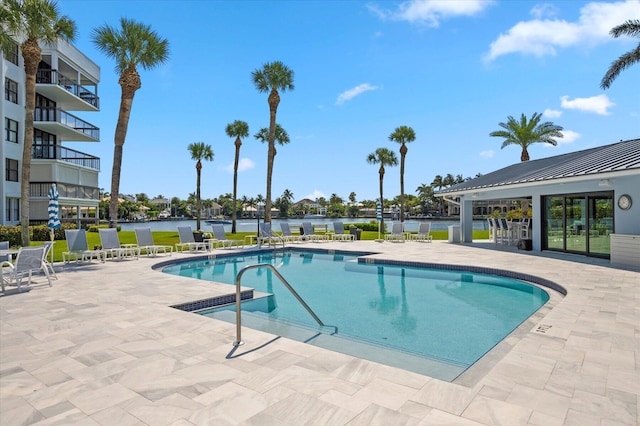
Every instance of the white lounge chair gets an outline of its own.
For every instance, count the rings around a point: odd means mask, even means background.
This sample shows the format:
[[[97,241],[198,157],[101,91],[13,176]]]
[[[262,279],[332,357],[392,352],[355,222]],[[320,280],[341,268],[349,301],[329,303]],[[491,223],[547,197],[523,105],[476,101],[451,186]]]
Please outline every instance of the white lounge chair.
[[[272,244],[276,245],[280,243],[284,246],[286,242],[284,238],[272,232],[271,225],[270,223],[260,223],[259,227],[259,231],[258,244],[260,245],[265,243],[270,245]]]
[[[212,224],[212,228],[214,236],[214,239],[208,239],[209,245],[211,248],[214,243],[216,248],[220,247],[225,248],[229,248],[234,246],[238,248],[244,243],[238,240],[231,240],[226,238],[226,233],[224,229],[224,225],[220,224]]]
[[[180,243],[176,243],[176,251],[182,251],[186,248],[191,252],[192,252],[202,249],[209,251],[209,246],[208,242],[196,242],[194,237],[193,232],[190,226],[178,226],[177,228],[179,235]]]
[[[334,231],[332,235],[333,240],[340,241],[352,241],[355,239],[355,235],[351,234],[346,234],[344,229],[344,225],[343,222],[337,221],[333,223]]]
[[[16,285],[21,293],[22,281],[28,276],[27,284],[31,284],[33,273],[42,272],[47,279],[49,286],[52,286],[48,267],[45,262],[45,258],[47,250],[46,246],[37,246],[33,247],[20,247],[14,263],[7,261],[2,262],[1,266],[2,272],[1,286],[4,293],[6,285]]]
[[[302,224],[304,233],[302,237],[303,240],[311,241],[315,242],[326,241],[327,239],[326,235],[315,234],[313,226],[310,221],[303,221]]]
[[[130,245],[125,246],[120,243],[117,229],[113,228],[102,229],[98,229],[101,242],[102,248],[113,260],[121,260],[127,258],[139,258],[140,249],[136,246]]]
[[[395,222],[392,224],[392,228],[391,233],[385,235],[385,239],[389,241],[398,242],[404,242],[405,240],[405,236],[402,222]]]
[[[432,237],[430,234],[431,222],[421,222],[419,225],[418,234],[410,234],[410,239],[413,241],[432,242]]]
[[[291,231],[289,224],[289,223],[285,222],[281,222],[280,224],[282,235],[281,237],[286,241],[289,242],[300,242],[302,236],[300,235],[294,235]]]
[[[100,249],[89,250],[85,229],[65,229],[65,235],[68,251],[62,253],[63,262],[68,264],[73,257],[77,262],[81,260],[84,261],[90,261],[94,258],[104,262],[106,259],[106,252]]]
[[[156,245],[154,242],[151,230],[151,228],[134,228],[137,243],[139,250],[143,251],[149,256],[156,257],[160,251],[165,254],[168,252],[170,256],[174,247],[167,245]]]
[[[46,265],[49,269],[50,272],[50,276],[52,276],[56,279],[58,279],[55,271],[53,267],[53,254],[51,257],[51,261],[49,261],[49,254],[53,249],[54,245],[54,241],[48,241],[43,243],[43,245],[45,248],[44,260]]]

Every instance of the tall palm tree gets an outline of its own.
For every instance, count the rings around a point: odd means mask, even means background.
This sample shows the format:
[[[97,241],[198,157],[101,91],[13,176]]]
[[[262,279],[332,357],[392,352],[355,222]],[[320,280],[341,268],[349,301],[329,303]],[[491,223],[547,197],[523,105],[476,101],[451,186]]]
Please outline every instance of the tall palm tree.
[[[625,69],[636,63],[640,62],[640,41],[637,47],[622,55],[617,60],[613,62],[603,78],[600,85],[602,89],[607,89],[619,74]],[[615,27],[610,31],[610,35],[615,38],[624,35],[632,37],[640,37],[640,19],[632,19],[626,21],[622,24]]]
[[[264,64],[262,68],[252,72],[252,80],[257,90],[262,93],[269,92],[268,101],[270,113],[270,120],[268,138],[267,184],[266,193],[265,217],[264,222],[271,222],[271,189],[273,166],[273,162],[275,154],[276,120],[277,110],[280,100],[279,90],[283,92],[294,89],[294,72],[280,61],[273,62]]]
[[[505,139],[501,147],[501,149],[509,145],[519,145],[522,149],[521,158],[521,162],[529,161],[529,154],[527,148],[534,143],[548,143],[557,147],[557,142],[554,138],[562,138],[563,127],[555,125],[551,122],[546,122],[540,123],[542,113],[534,113],[529,120],[524,113],[521,116],[520,121],[516,121],[512,116],[508,116],[508,121],[499,123],[504,130],[495,131],[490,133],[490,137],[500,137]]]
[[[227,125],[225,131],[228,137],[235,138],[235,151],[234,170],[233,193],[233,202],[234,208],[232,214],[232,226],[231,233],[236,234],[236,222],[237,210],[236,206],[237,200],[237,186],[238,168],[240,152],[240,148],[242,144],[241,138],[246,138],[249,133],[249,127],[247,123],[243,121],[237,120]]]
[[[379,171],[379,191],[381,207],[384,211],[383,184],[383,180],[385,172],[385,166],[395,166],[399,163],[394,152],[386,148],[378,148],[375,152],[371,153],[367,156],[367,162],[370,164],[380,164]],[[384,217],[382,214],[380,229],[384,231]]]
[[[25,73],[25,109],[24,138],[21,169],[21,193],[20,208],[21,240],[23,246],[30,246],[29,223],[30,216],[29,205],[30,172],[34,129],[33,124],[36,96],[36,76],[41,57],[41,51],[40,43],[47,44],[52,44],[61,39],[69,41],[74,41],[76,29],[75,22],[66,16],[61,16],[56,2],[51,0],[3,0],[0,6],[0,47],[6,51],[17,43],[17,40],[23,40],[19,45],[23,57]]]
[[[121,27],[117,28],[105,25],[93,29],[91,36],[92,41],[96,47],[108,57],[114,59],[116,63],[115,69],[119,76],[118,82],[121,87],[121,97],[120,106],[114,139],[114,153],[111,183],[111,193],[117,195],[111,199],[109,209],[109,227],[117,227],[117,196],[119,192],[123,147],[126,137],[133,99],[136,92],[141,86],[141,78],[136,68],[141,67],[145,70],[150,70],[166,62],[169,56],[169,43],[148,26],[125,18],[120,18]]]
[[[196,202],[197,208],[196,229],[200,231],[200,222],[202,206],[200,187],[201,189],[201,178],[202,160],[213,161],[214,155],[211,146],[201,142],[188,144],[188,149],[191,155],[191,159],[196,161],[197,180],[196,191]]]
[[[400,198],[400,219],[403,223],[405,218],[404,212],[405,210],[404,187],[404,179],[405,159],[408,149],[405,144],[415,141],[416,136],[414,130],[408,126],[400,126],[394,130],[389,137],[389,141],[394,141],[401,144],[400,151],[400,187],[401,191]]]

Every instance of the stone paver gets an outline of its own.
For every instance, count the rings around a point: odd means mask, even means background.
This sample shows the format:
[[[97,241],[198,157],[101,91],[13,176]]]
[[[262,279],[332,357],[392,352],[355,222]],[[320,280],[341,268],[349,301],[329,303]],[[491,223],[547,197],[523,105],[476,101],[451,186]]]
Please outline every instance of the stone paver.
[[[235,325],[174,309],[172,305],[234,293],[233,287],[168,275],[152,269],[153,265],[165,260],[190,258],[189,254],[70,266],[56,265],[59,278],[50,289],[39,276],[30,291],[19,294],[9,292],[0,298],[0,424],[193,425],[408,424],[425,425],[452,424],[485,425],[635,425],[639,423],[640,379],[640,272],[610,267],[606,261],[548,253],[539,254],[496,248],[491,242],[462,245],[436,241],[431,244],[359,241],[299,244],[317,248],[370,251],[378,258],[495,268],[534,275],[555,282],[568,290],[564,297],[553,291],[551,302],[452,384],[243,327],[244,346],[234,349]]]

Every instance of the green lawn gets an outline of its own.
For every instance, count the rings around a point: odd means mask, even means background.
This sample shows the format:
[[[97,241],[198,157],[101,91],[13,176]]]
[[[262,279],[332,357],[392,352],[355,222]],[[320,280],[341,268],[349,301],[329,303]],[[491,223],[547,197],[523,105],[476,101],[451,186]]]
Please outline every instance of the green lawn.
[[[154,244],[163,245],[169,245],[175,247],[175,243],[179,243],[179,236],[177,231],[157,231],[153,232]],[[54,262],[62,261],[62,253],[67,251],[67,246],[65,241],[57,240],[54,247]],[[135,231],[122,231],[118,233],[121,244],[136,244]],[[87,232],[87,236],[89,248],[101,245],[98,232]],[[430,231],[434,240],[448,240],[448,230]],[[489,239],[489,230],[473,230],[473,239]],[[255,235],[255,232],[239,232],[235,234],[227,234],[228,239],[244,240],[246,235]],[[378,238],[378,233],[371,231],[363,231],[361,235],[361,240],[374,240]],[[41,245],[43,242],[36,241],[31,245]]]

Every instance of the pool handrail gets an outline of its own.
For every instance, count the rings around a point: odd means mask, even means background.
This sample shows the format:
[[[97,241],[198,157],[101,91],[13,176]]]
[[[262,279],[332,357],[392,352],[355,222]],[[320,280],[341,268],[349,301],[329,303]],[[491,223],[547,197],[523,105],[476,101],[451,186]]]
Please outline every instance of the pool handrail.
[[[233,342],[233,346],[239,346],[245,343],[241,339],[241,288],[240,284],[242,275],[248,270],[265,267],[271,269],[282,283],[307,311],[321,327],[325,327],[325,325],[307,304],[273,265],[265,263],[260,264],[248,265],[242,268],[238,273],[235,280],[236,292],[236,341]],[[334,333],[337,333],[338,330],[337,326],[329,326],[335,329]]]

